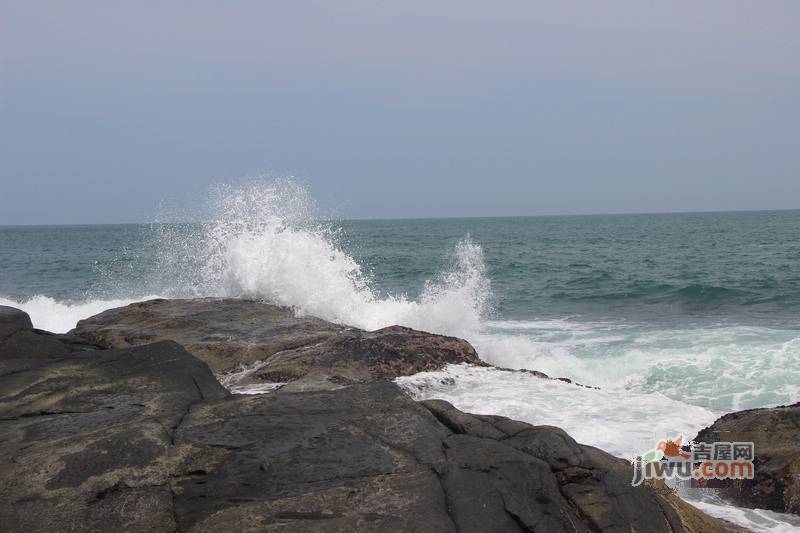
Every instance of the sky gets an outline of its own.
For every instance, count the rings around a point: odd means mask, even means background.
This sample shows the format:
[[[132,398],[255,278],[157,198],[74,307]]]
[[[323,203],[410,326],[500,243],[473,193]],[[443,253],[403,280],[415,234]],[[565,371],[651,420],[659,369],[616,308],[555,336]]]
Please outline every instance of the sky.
[[[0,224],[150,222],[165,205],[187,207],[213,183],[228,183],[255,176],[299,176],[325,211],[347,218],[531,215],[800,208],[800,1],[784,1],[506,1],[371,2],[363,1],[92,1],[0,0]]]

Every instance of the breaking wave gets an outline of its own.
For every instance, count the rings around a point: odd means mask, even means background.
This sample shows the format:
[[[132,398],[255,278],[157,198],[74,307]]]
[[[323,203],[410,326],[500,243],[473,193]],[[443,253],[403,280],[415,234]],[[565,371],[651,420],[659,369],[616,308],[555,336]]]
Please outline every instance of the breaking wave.
[[[419,295],[385,294],[375,289],[368,272],[340,245],[340,232],[334,224],[320,221],[317,207],[304,186],[290,179],[257,180],[238,185],[220,185],[213,188],[200,212],[207,213],[205,221],[198,223],[159,223],[153,225],[155,249],[151,264],[134,280],[111,280],[108,296],[78,301],[58,301],[42,294],[20,300],[0,297],[0,304],[21,308],[30,314],[36,327],[56,332],[65,332],[74,327],[77,321],[107,309],[157,297],[200,297],[205,296],[251,298],[294,308],[298,314],[313,315],[331,321],[370,330],[396,324],[439,333],[468,337],[479,330],[490,306],[491,290],[481,246],[467,235],[443,254],[448,256],[448,266],[436,276],[426,281]],[[135,287],[121,292],[116,286],[129,286]]]
[[[427,280],[420,295],[414,299],[404,294],[382,294],[374,289],[368,274],[339,244],[339,232],[334,225],[319,221],[315,204],[304,187],[291,180],[276,180],[268,182],[253,182],[238,186],[216,186],[211,195],[211,220],[201,225],[199,231],[187,232],[168,227],[162,234],[159,256],[160,271],[175,272],[185,288],[181,292],[199,295],[257,298],[296,309],[298,313],[313,315],[335,322],[370,330],[396,324],[447,334],[465,336],[478,330],[489,309],[491,291],[481,246],[467,235],[450,250],[449,267],[432,279]]]

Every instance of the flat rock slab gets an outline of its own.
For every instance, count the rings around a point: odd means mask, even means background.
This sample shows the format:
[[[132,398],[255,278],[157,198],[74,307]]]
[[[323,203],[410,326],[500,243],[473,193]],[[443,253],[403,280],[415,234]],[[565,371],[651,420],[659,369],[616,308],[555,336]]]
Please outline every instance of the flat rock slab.
[[[721,531],[723,526],[660,487],[631,487],[631,465],[599,450],[578,444],[559,428],[530,425],[500,417],[468,415],[441,401],[414,402],[393,383],[379,380],[325,391],[293,392],[283,389],[269,395],[243,396],[230,394],[216,381],[209,367],[172,341],[108,350],[74,349],[66,339],[63,351],[39,357],[10,349],[0,361],[0,510],[4,530],[25,531],[439,531]]]
[[[258,369],[242,376],[242,383],[289,383],[288,390],[332,389],[343,385],[414,374],[421,371],[437,370],[452,362],[484,365],[471,345],[462,339],[431,334],[397,326],[370,332],[335,324],[313,317],[298,317],[291,309],[249,300],[204,298],[187,300],[153,300],[107,311],[78,323],[72,334],[104,347],[123,348],[163,340],[174,340],[208,364],[215,373],[222,374],[257,365]]]
[[[725,415],[697,435],[695,441],[710,443],[719,441],[734,442],[753,442],[755,450],[754,465],[754,479],[727,481],[717,491],[725,498],[740,506],[752,508],[760,508],[800,515],[800,403],[772,408],[746,410]]]

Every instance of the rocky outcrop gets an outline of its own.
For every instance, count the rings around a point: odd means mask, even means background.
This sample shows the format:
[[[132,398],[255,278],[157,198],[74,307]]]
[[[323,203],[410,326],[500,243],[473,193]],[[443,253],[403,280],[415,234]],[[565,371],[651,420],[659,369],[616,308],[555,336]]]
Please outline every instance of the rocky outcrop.
[[[5,306],[0,306],[0,341],[4,341],[9,337],[17,332],[29,330],[33,329],[32,323],[28,314],[16,308]]]
[[[5,531],[99,531],[104,530],[171,531],[175,530],[170,477],[180,470],[183,450],[173,444],[175,432],[190,406],[200,401],[227,398],[229,393],[216,381],[207,366],[171,340],[127,350],[96,350],[71,338],[25,329],[0,344],[0,514]]]
[[[202,466],[204,475],[182,480],[176,487],[179,523],[199,531],[275,528],[328,531],[591,531],[686,531],[688,523],[698,531],[714,530],[718,524],[670,495],[630,486],[630,465],[600,451],[580,445],[556,428],[534,427],[501,418],[471,417],[442,402],[421,404],[412,401],[393,384],[379,381],[332,391],[272,394],[197,405],[178,430],[177,443],[193,445],[202,453],[214,452]],[[460,425],[450,423],[453,418],[462,419]]]
[[[725,415],[700,432],[694,440],[708,443],[720,441],[737,442],[753,442],[755,451],[754,464],[754,479],[726,481],[717,489],[722,496],[743,507],[769,509],[774,511],[800,514],[800,402],[793,405],[770,408],[746,410]]]
[[[73,337],[50,336],[64,348],[39,357],[25,349],[4,350],[0,362],[0,511],[5,529],[24,531],[221,531],[627,531],[721,531],[722,525],[659,487],[631,487],[631,465],[594,448],[578,444],[559,428],[530,425],[500,417],[465,414],[444,401],[415,402],[390,381],[376,380],[329,390],[293,392],[285,388],[265,395],[232,395],[219,385],[208,366],[171,340],[118,349],[92,349],[91,344],[76,344]],[[48,335],[22,328],[33,337]]]
[[[414,374],[421,371],[437,370],[452,362],[484,365],[471,345],[462,339],[431,334],[397,326],[370,332],[338,325],[312,317],[297,317],[291,309],[248,300],[206,298],[189,300],[153,300],[110,310],[80,322],[71,333],[105,347],[122,348],[168,339],[178,342],[191,353],[207,363],[214,372],[220,374],[251,366],[253,371],[242,374],[239,384],[258,383],[290,383],[288,390],[332,389],[345,385]]]
[[[18,309],[6,306],[0,306],[0,360],[16,360],[19,364],[27,359],[47,358],[51,356],[97,349],[99,347],[82,338],[71,335],[55,334],[33,328],[30,318],[26,313]]]

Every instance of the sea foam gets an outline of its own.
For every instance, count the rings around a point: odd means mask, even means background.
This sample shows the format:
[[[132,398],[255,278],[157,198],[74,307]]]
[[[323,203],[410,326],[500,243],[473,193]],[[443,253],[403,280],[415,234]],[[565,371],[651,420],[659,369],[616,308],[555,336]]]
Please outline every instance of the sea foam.
[[[448,334],[466,336],[479,329],[488,310],[491,292],[481,246],[467,235],[449,252],[451,266],[427,282],[416,300],[404,294],[378,294],[363,269],[339,244],[338,233],[334,225],[318,221],[315,205],[304,188],[291,180],[265,182],[254,182],[238,186],[220,186],[214,189],[210,200],[212,217],[196,234],[166,234],[161,245],[162,263],[177,264],[174,253],[195,255],[203,259],[197,267],[197,276],[185,292],[203,295],[258,298],[277,304],[293,307],[300,314],[309,314],[331,321],[370,330],[396,324]]]
[[[157,295],[148,295],[137,298],[125,299],[91,300],[83,302],[72,303],[62,302],[43,295],[37,295],[27,299],[17,300],[0,297],[0,305],[19,308],[29,314],[34,327],[56,333],[64,333],[75,327],[78,321],[97,314],[109,309],[128,305],[133,302],[157,298]]]

